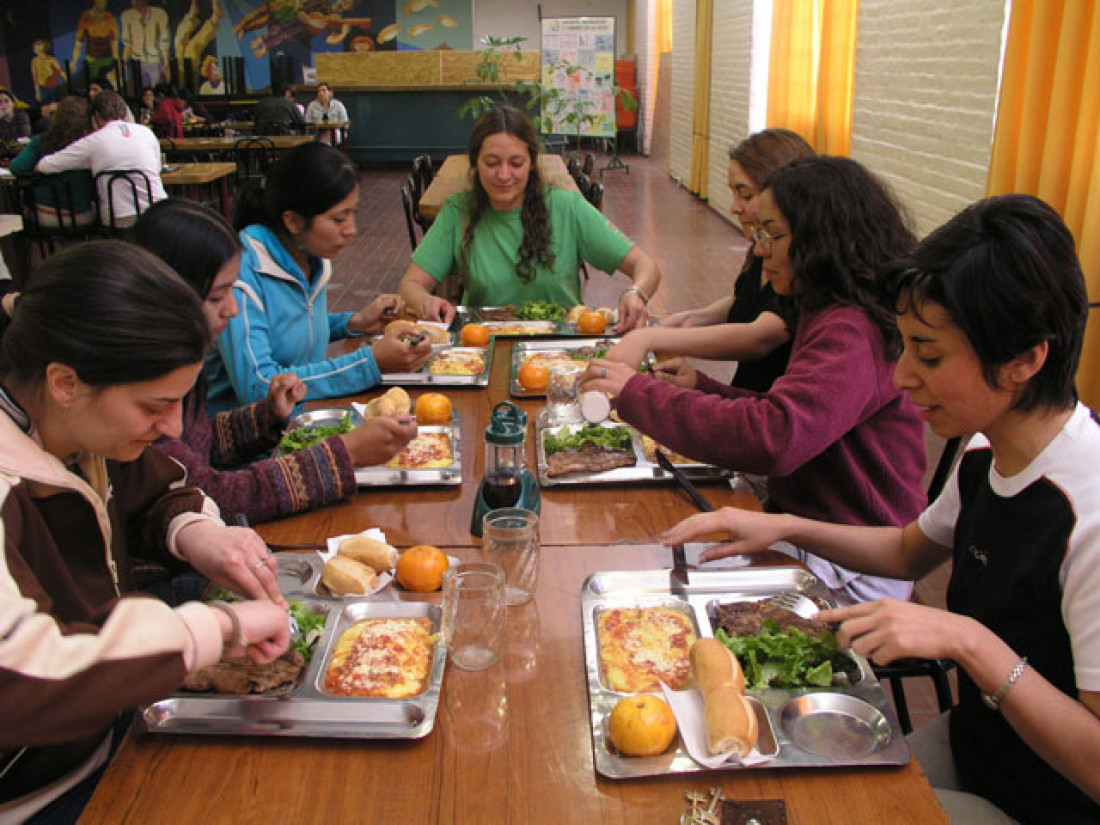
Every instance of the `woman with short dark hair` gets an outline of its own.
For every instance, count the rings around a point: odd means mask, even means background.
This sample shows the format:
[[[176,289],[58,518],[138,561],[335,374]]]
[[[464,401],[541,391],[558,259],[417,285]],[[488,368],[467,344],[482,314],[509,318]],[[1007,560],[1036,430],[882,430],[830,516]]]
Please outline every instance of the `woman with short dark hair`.
[[[209,407],[216,412],[266,398],[272,378],[279,373],[295,373],[306,385],[311,399],[359,393],[379,383],[383,372],[408,372],[419,368],[432,353],[429,340],[410,345],[396,329],[356,351],[330,358],[327,353],[329,342],[383,331],[384,323],[399,316],[405,305],[398,296],[382,295],[360,312],[328,313],[326,288],[331,275],[331,258],[341,251],[355,235],[359,188],[356,169],[343,153],[314,141],[291,150],[269,168],[262,185],[247,186],[239,195],[237,218],[243,250],[239,276],[235,286],[240,310],[216,342],[220,356],[207,368],[210,381]]]
[[[198,297],[164,263],[140,248],[118,241],[96,241],[74,246],[46,260],[21,296],[0,352],[0,620],[0,817],[19,822],[67,793],[88,797],[112,747],[112,728],[121,712],[172,694],[187,674],[213,664],[226,652],[266,662],[285,651],[289,639],[286,605],[279,594],[276,566],[263,541],[251,530],[226,527],[202,491],[186,486],[183,468],[149,446],[164,434],[179,434],[181,403],[201,369],[209,335]],[[180,570],[192,567],[215,582],[254,600],[217,608],[191,601],[176,608],[134,591],[134,561],[143,556]]]
[[[31,135],[31,126],[27,112],[23,109],[16,107],[14,95],[6,89],[0,88],[0,144],[7,144]]]

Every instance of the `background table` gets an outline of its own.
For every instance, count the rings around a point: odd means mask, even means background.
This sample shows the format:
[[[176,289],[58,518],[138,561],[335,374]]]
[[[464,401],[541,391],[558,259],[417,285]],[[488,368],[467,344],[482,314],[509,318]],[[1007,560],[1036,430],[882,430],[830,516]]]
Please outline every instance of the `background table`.
[[[236,164],[231,162],[205,162],[203,163],[173,163],[174,171],[162,171],[161,180],[166,189],[181,188],[185,191],[186,197],[202,203],[201,186],[217,186],[221,212],[232,224],[233,218],[230,184],[236,172]]]
[[[469,184],[469,163],[467,155],[449,155],[437,171],[431,183],[422,195],[419,206],[420,214],[426,217],[435,217],[446,200],[452,195],[467,188]],[[552,154],[539,154],[538,159],[539,171],[543,181],[561,187],[578,191],[575,181],[569,173],[561,156]]]
[[[215,154],[233,152],[239,142],[257,140],[271,141],[276,150],[285,151],[314,140],[313,135],[275,135],[277,136],[237,137],[207,137],[161,138],[159,143],[163,152],[175,154],[211,153]]]

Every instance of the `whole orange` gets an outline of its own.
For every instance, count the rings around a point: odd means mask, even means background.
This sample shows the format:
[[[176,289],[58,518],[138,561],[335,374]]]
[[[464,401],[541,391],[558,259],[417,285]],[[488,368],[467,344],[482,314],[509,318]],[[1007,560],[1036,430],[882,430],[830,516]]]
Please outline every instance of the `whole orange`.
[[[488,328],[481,324],[473,323],[464,325],[460,334],[460,341],[463,346],[473,346],[480,347],[488,344],[490,335]]]
[[[517,377],[519,382],[523,388],[529,391],[543,391],[546,389],[548,380],[548,368],[542,364],[532,361],[528,361],[521,365],[517,373]]]
[[[639,757],[655,756],[666,751],[676,736],[677,726],[675,716],[665,701],[648,693],[622,698],[614,708],[609,718],[608,731],[612,745],[624,756]]]
[[[406,550],[399,558],[395,567],[396,578],[400,584],[409,590],[420,592],[433,592],[439,590],[443,582],[443,576],[449,566],[449,561],[445,553],[437,547],[426,545],[416,545]]]
[[[584,334],[603,334],[606,328],[606,320],[603,314],[597,311],[591,310],[581,314],[578,319],[576,327],[578,332]]]
[[[448,397],[439,393],[424,393],[418,397],[415,406],[415,416],[419,425],[445,425],[451,423],[453,410],[452,403]]]

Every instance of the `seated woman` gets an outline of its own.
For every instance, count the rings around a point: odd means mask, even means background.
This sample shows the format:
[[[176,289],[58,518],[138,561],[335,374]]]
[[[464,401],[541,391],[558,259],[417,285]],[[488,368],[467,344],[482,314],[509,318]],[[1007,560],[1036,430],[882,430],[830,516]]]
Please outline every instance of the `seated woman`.
[[[790,355],[790,336],[786,320],[781,315],[776,294],[763,274],[762,260],[750,248],[735,286],[733,295],[724,297],[703,308],[676,313],[663,320],[661,325],[631,331],[607,353],[608,359],[637,366],[649,351],[715,360],[735,360],[739,362],[732,385],[765,393],[785,369]],[[750,136],[729,151],[729,182],[733,195],[731,210],[749,241],[756,226],[757,199],[764,182],[774,171],[792,160],[813,155],[813,149],[796,133],[782,129],[768,129]],[[683,384],[694,384],[693,370],[679,363],[661,364],[662,373]]]
[[[310,447],[280,458],[264,458],[277,445],[290,412],[306,393],[305,384],[294,374],[273,375],[266,400],[217,414],[212,421],[205,412],[206,382],[201,378],[183,401],[183,432],[178,436],[163,436],[155,446],[185,466],[189,481],[215,500],[226,520],[243,514],[250,523],[259,523],[282,515],[332,504],[357,492],[354,468],[382,463],[398,453],[418,433],[414,418],[375,417],[348,433],[331,437]],[[236,234],[219,213],[188,200],[168,199],[146,210],[135,226],[130,239],[157,255],[177,272],[202,299],[212,343],[238,311],[233,289],[240,263],[240,243]],[[261,459],[240,470],[215,469],[235,466],[255,458]]]
[[[544,185],[538,171],[538,140],[530,120],[518,109],[502,105],[485,113],[474,126],[468,149],[472,188],[450,197],[417,248],[399,287],[400,294],[422,318],[450,323],[456,310],[449,302],[430,292],[456,268],[464,282],[463,304],[478,306],[499,305],[544,299],[568,308],[582,303],[580,266],[583,261],[609,273],[621,270],[634,281],[619,299],[619,332],[643,326],[648,318],[647,304],[659,286],[661,274],[653,259],[629,240],[577,192]]]
[[[343,153],[314,141],[291,150],[270,167],[261,186],[253,184],[241,191],[236,216],[244,251],[235,287],[240,313],[231,319],[216,343],[220,355],[206,369],[210,382],[208,405],[214,413],[266,398],[274,375],[291,371],[306,384],[311,400],[361,392],[379,383],[383,372],[409,372],[418,369],[431,355],[430,340],[412,344],[402,337],[408,332],[389,331],[373,344],[333,358],[326,357],[330,342],[380,331],[383,323],[399,315],[404,307],[396,296],[385,296],[359,312],[328,313],[327,288],[332,269],[330,260],[357,234],[355,212],[360,198],[356,169]]]
[[[901,525],[914,518],[926,502],[921,482],[925,464],[922,426],[916,409],[891,384],[897,331],[892,312],[879,302],[879,271],[912,248],[915,242],[887,188],[862,166],[846,158],[822,157],[796,160],[772,173],[757,206],[756,251],[762,256],[765,275],[779,296],[793,296],[798,313],[788,368],[765,394],[728,386],[699,375],[695,389],[682,388],[635,371],[631,365],[604,360],[591,361],[583,387],[615,394],[620,417],[678,453],[721,466],[767,476],[766,509],[863,525]],[[841,598],[860,602],[888,595],[907,599],[912,582],[859,575],[790,547]]]
[[[21,296],[0,354],[0,637],[0,820],[20,822],[40,810],[45,821],[74,821],[108,759],[119,713],[174,693],[187,674],[217,662],[224,652],[268,662],[287,649],[289,618],[277,586],[275,563],[262,540],[251,530],[226,527],[203,492],[185,485],[184,469],[148,445],[164,434],[179,435],[181,403],[201,369],[209,334],[198,297],[167,266],[143,250],[118,240],[76,245],[46,260]],[[157,558],[182,570],[188,566],[253,600],[219,607],[193,602],[175,608],[131,589],[131,563],[137,555]]]
[[[1021,823],[1094,823],[1100,820],[1100,549],[1096,539],[1100,497],[1100,427],[1077,398],[1074,383],[1088,315],[1088,299],[1072,236],[1054,210],[1031,196],[1011,195],[975,203],[932,234],[897,265],[891,285],[905,346],[894,377],[938,435],[948,438],[975,433],[940,497],[916,520],[903,527],[870,529],[729,509],[688,519],[665,534],[669,544],[716,532],[729,533],[732,543],[710,551],[711,556],[755,552],[778,540],[789,540],[848,567],[899,578],[921,578],[943,563],[953,562],[944,610],[889,600],[823,612],[821,619],[840,623],[839,641],[881,665],[903,657],[948,658],[960,664],[958,707],[910,737],[919,760],[953,821],[1005,821],[987,800]]]
[[[51,182],[35,187],[33,191],[38,222],[43,227],[74,226],[89,226],[96,222],[94,181],[88,169],[74,169],[57,175],[59,186]],[[89,114],[87,101],[81,97],[69,96],[59,102],[45,134],[35,136],[19,155],[11,161],[10,170],[17,175],[33,175],[38,160],[63,149],[89,133]]]
[[[344,104],[336,99],[329,84],[321,82],[317,88],[316,99],[310,102],[305,111],[305,119],[307,123],[348,123],[348,114]],[[323,131],[318,134],[318,138],[321,142],[331,145],[340,145],[343,141],[343,130],[337,129],[330,131]]]

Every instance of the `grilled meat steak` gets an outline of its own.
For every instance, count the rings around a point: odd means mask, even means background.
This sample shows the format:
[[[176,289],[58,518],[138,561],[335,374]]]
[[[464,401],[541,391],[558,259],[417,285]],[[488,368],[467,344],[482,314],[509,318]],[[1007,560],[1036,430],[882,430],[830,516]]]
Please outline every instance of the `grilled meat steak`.
[[[476,313],[479,319],[483,321],[510,321],[516,319],[517,305],[504,305],[497,307],[484,307],[477,309]]]
[[[263,693],[280,687],[296,684],[307,663],[301,653],[291,650],[279,658],[265,665],[257,665],[248,657],[224,659],[216,664],[187,676],[184,681],[183,689],[193,691],[210,691],[229,694]]]
[[[566,449],[549,455],[546,460],[547,469],[546,473],[549,478],[572,473],[596,473],[636,464],[636,458],[633,452],[607,449],[587,441],[578,449]]]
[[[730,636],[755,636],[761,632],[765,620],[772,620],[782,629],[793,627],[813,637],[830,629],[827,623],[812,619],[806,619],[787,609],[771,604],[766,600],[747,602],[717,605],[715,616],[716,626],[722,628]]]

